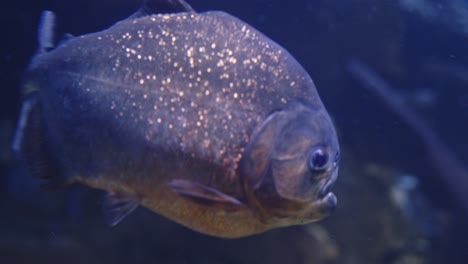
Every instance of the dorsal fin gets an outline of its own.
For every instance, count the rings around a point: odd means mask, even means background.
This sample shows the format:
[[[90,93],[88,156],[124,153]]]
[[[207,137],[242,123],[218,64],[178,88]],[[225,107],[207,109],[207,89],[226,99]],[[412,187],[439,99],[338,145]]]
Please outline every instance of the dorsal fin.
[[[143,3],[140,9],[128,18],[132,19],[157,14],[181,13],[182,12],[195,12],[193,8],[187,3],[183,0],[143,0]]]

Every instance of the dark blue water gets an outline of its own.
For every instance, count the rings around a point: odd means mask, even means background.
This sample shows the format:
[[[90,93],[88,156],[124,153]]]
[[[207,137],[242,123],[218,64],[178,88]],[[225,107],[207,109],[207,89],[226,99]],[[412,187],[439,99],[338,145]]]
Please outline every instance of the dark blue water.
[[[191,231],[144,209],[138,209],[115,228],[108,228],[104,223],[101,211],[103,193],[79,185],[57,192],[43,191],[9,149],[20,103],[19,88],[23,71],[36,47],[36,29],[40,12],[45,9],[52,10],[57,14],[57,37],[67,33],[78,35],[101,30],[133,13],[138,7],[138,1],[122,0],[43,1],[5,1],[1,3],[0,31],[2,37],[0,52],[2,95],[0,99],[0,263],[7,263],[123,263],[468,263],[468,227],[468,194],[463,191],[468,185],[468,95],[468,2],[459,0],[435,1],[389,1],[358,0],[342,1],[314,0],[280,1],[276,0],[188,1],[197,11],[222,10],[241,18],[289,50],[312,76],[324,103],[333,118],[338,131],[343,152],[341,169],[335,192],[340,205],[332,216],[317,224],[276,230],[248,238],[227,240],[209,237]],[[373,76],[386,83],[425,126],[422,133],[387,103],[389,99],[379,97],[365,81],[350,70],[350,59],[363,63]],[[437,144],[423,139],[426,132],[437,138]]]

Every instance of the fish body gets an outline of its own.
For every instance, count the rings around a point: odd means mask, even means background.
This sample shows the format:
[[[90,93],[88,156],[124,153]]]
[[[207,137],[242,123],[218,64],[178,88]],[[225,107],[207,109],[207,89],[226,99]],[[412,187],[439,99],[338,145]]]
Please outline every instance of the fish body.
[[[24,89],[28,94],[29,111],[22,115],[29,115],[22,137],[21,149],[33,168],[37,163],[48,164],[39,168],[39,176],[57,185],[80,183],[107,191],[111,224],[116,224],[139,204],[199,232],[224,237],[241,237],[277,227],[316,221],[328,215],[336,204],[336,198],[329,190],[335,181],[338,169],[339,149],[334,128],[310,77],[295,59],[283,48],[244,22],[226,13],[215,11],[202,13],[187,10],[175,13],[135,15],[102,31],[69,39],[50,51],[40,53],[33,58],[25,76]]]

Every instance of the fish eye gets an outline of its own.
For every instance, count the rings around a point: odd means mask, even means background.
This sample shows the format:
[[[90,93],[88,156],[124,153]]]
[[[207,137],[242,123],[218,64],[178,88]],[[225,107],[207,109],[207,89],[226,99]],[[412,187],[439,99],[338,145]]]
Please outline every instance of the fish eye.
[[[316,171],[320,171],[324,170],[327,166],[328,164],[329,156],[324,149],[319,147],[311,151],[309,158],[309,166],[311,170]]]

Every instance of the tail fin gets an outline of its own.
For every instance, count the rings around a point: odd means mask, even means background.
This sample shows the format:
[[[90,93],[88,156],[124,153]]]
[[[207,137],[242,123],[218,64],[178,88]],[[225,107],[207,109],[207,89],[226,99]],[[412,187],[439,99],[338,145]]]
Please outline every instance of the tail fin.
[[[50,11],[46,10],[42,12],[39,23],[38,30],[38,34],[37,38],[38,42],[38,54],[46,53],[48,51],[54,47],[54,34],[55,18],[55,14]]]
[[[23,99],[15,133],[11,146],[16,155],[25,162],[32,175],[37,178],[46,180],[42,187],[49,189],[57,189],[67,184],[66,179],[60,172],[60,168],[50,149],[50,145],[47,138],[46,131],[40,99],[40,86],[31,80],[27,80],[23,86]],[[53,42],[53,29],[55,18],[54,12],[44,11],[41,16],[38,31],[38,51],[31,63],[34,63],[36,57],[47,52],[54,47]]]
[[[39,89],[35,85],[31,85],[31,83],[25,83],[22,89],[22,93],[23,99],[15,132],[11,147],[15,154],[23,158],[24,154],[23,151],[25,143],[25,133],[29,130],[28,126],[35,122],[32,117],[37,106],[38,102],[38,93]],[[47,52],[54,47],[53,40],[54,36],[55,14],[50,11],[46,10],[41,13],[37,34],[38,47],[37,54],[42,54]],[[33,57],[32,61],[34,61]]]
[[[22,89],[22,93],[23,99],[15,132],[11,147],[15,154],[23,158],[24,154],[23,151],[25,143],[25,133],[29,130],[28,126],[35,122],[32,117],[37,106],[38,102],[38,92],[39,90],[37,86],[27,82]],[[55,14],[50,11],[46,10],[41,13],[37,33],[38,49],[36,55],[45,53],[54,47],[53,41],[54,37]],[[32,62],[35,61],[33,57]]]
[[[11,147],[14,153],[19,156],[23,156],[22,152],[21,152],[24,140],[26,128],[29,122],[31,114],[37,103],[37,97],[35,93],[29,98],[24,99],[21,108],[18,120]]]
[[[40,104],[37,91],[28,95],[23,101],[21,110],[12,144],[12,148],[19,158],[24,161],[33,177],[45,180],[41,186],[45,189],[52,190],[56,190],[61,188],[68,184],[60,171],[56,161],[50,151],[49,143],[45,134],[44,122]]]

